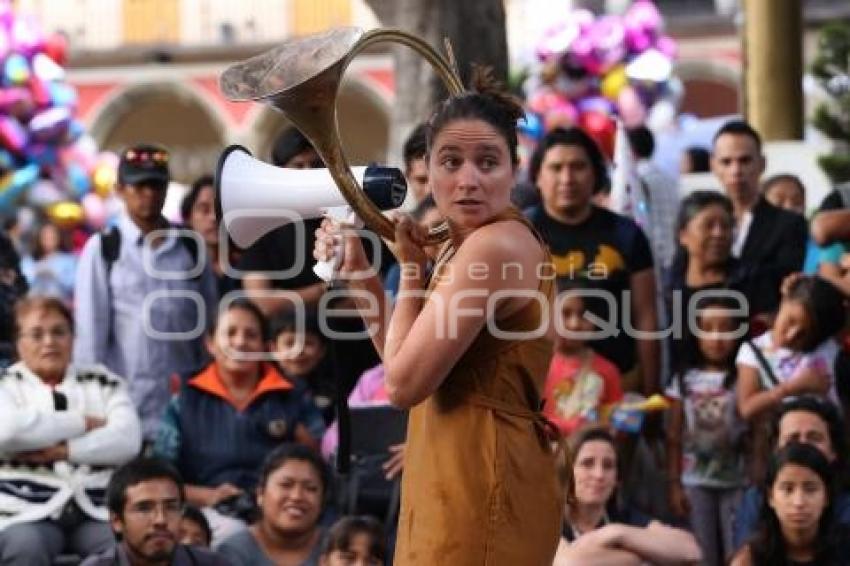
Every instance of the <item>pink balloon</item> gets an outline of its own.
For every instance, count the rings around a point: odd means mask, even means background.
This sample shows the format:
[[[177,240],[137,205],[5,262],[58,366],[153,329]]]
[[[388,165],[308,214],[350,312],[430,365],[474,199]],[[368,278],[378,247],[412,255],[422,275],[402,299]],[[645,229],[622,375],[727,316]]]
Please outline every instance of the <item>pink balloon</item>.
[[[0,117],[0,145],[9,150],[15,153],[21,153],[27,144],[28,141],[26,132],[16,119],[6,116]]]
[[[566,128],[575,125],[578,119],[578,112],[575,106],[570,102],[566,100],[560,100],[544,114],[544,130],[548,132],[555,128],[560,127]]]
[[[647,0],[638,0],[632,4],[623,17],[623,22],[625,30],[627,48],[634,53],[639,53],[651,47],[660,33],[663,25],[661,14],[653,3]]]
[[[95,229],[99,230],[105,226],[107,215],[106,205],[101,197],[94,193],[89,193],[84,195],[81,201],[81,205],[88,225]]]
[[[635,89],[630,86],[626,86],[619,93],[617,104],[617,108],[625,126],[629,128],[636,127],[644,123],[646,116],[646,110],[640,97]]]
[[[589,10],[583,9],[571,11],[566,20],[557,23],[547,29],[537,46],[536,51],[538,58],[542,61],[547,61],[559,57],[567,51],[575,40],[585,32],[592,24],[595,18]]]
[[[660,52],[672,60],[676,59],[678,52],[678,46],[674,39],[666,35],[658,38],[656,42],[655,48]]]
[[[598,20],[575,42],[572,52],[574,59],[591,74],[600,76],[612,67],[623,60],[626,54],[625,37],[625,31],[621,19],[616,16],[604,16]]]
[[[529,97],[528,108],[535,113],[543,115],[551,108],[557,105],[563,98],[556,92],[548,88],[540,88]]]

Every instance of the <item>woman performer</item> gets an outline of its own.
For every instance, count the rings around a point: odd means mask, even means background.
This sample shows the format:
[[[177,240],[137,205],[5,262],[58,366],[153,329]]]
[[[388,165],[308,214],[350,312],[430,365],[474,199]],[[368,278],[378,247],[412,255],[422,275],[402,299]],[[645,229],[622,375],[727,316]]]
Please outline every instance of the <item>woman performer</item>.
[[[517,163],[516,121],[524,115],[520,106],[494,84],[487,71],[476,70],[473,90],[442,102],[428,123],[429,181],[438,209],[450,228],[450,240],[442,249],[430,281],[425,275],[428,257],[421,247],[423,233],[408,216],[397,219],[394,252],[402,266],[400,288],[389,323],[385,317],[387,305],[379,278],[371,272],[359,239],[349,234],[343,236],[338,225],[326,220],[317,232],[316,258],[329,259],[345,238],[340,278],[347,280],[384,363],[386,388],[392,404],[410,409],[395,564],[510,565],[551,565],[559,537],[562,499],[555,468],[550,429],[540,412],[540,397],[552,352],[551,325],[553,275],[547,250],[531,226],[509,202]]]

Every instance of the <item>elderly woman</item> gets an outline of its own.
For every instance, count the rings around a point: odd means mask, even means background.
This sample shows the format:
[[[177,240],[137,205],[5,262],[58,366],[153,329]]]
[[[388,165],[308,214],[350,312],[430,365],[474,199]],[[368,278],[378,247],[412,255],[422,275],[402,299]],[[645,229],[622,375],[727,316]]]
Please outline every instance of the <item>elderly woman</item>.
[[[284,442],[295,442],[317,450],[325,427],[321,414],[306,394],[303,383],[292,382],[282,375],[274,365],[259,360],[268,348],[268,333],[266,319],[254,302],[238,298],[223,307],[207,338],[207,346],[215,361],[183,385],[180,395],[172,400],[166,411],[154,449],[155,455],[174,463],[186,481],[186,498],[189,503],[202,509],[212,528],[214,547],[229,535],[244,529],[255,513],[253,494],[258,482],[258,471],[268,453]]]
[[[70,363],[73,339],[73,320],[69,309],[57,298],[33,297],[20,301],[15,309],[16,344],[20,360],[0,375],[0,564],[50,565],[64,549],[83,556],[106,549],[113,541],[103,494],[113,469],[129,460],[139,452],[141,444],[140,422],[123,380],[101,366],[77,367]]]

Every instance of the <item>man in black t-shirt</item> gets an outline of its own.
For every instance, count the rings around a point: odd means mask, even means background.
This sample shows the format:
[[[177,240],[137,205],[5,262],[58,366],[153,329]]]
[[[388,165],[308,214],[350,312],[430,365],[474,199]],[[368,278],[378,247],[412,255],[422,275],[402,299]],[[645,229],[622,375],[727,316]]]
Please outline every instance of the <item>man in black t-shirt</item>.
[[[645,338],[636,339],[632,330],[657,331],[657,317],[652,252],[647,238],[635,222],[592,203],[593,195],[607,185],[608,177],[603,156],[593,140],[578,128],[555,129],[542,140],[530,162],[530,174],[542,193],[542,204],[527,210],[527,215],[550,247],[557,275],[563,278],[582,278],[591,289],[605,292],[605,298],[592,298],[588,302],[588,309],[605,322],[599,329],[611,330],[608,337],[588,342],[592,348],[618,366],[623,376],[624,389],[650,395],[659,391],[659,345],[657,340]]]

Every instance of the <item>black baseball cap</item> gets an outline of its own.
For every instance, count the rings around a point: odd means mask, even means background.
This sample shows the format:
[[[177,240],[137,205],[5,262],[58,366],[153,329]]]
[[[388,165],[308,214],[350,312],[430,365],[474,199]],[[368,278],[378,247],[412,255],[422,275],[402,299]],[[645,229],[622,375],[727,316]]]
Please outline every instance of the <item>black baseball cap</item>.
[[[167,184],[170,179],[168,163],[170,158],[168,151],[161,147],[148,144],[140,144],[126,149],[121,153],[118,170],[118,181],[122,184],[139,184],[146,181]]]

